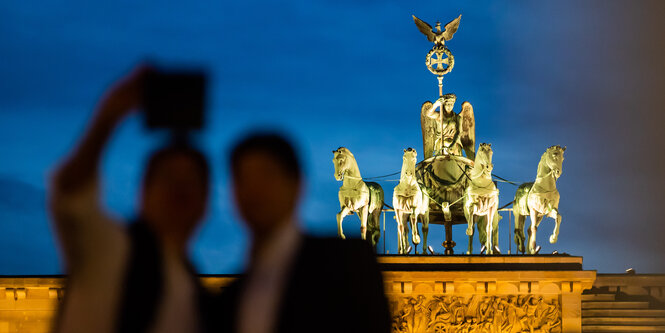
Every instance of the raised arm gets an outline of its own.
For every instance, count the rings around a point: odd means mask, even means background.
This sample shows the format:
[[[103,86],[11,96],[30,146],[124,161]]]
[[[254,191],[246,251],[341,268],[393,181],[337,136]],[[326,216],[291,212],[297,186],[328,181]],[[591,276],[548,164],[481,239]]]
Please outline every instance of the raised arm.
[[[102,152],[112,132],[123,118],[138,106],[140,93],[140,78],[144,70],[137,69],[113,86],[102,99],[85,134],[72,153],[57,170],[53,180],[56,187],[65,193],[75,191],[91,181],[96,177]]]
[[[437,108],[441,109],[443,106],[443,102],[442,98],[440,98],[436,100],[436,101],[429,109],[423,110],[423,114],[430,118],[435,119],[439,119],[439,112],[435,112]]]
[[[139,68],[113,86],[102,99],[83,137],[72,152],[56,170],[53,176],[50,192],[50,209],[53,216],[55,226],[65,257],[68,270],[74,269],[89,252],[94,252],[94,246],[104,246],[103,238],[113,238],[114,234],[118,234],[117,229],[101,211],[98,200],[97,177],[102,153],[113,131],[123,118],[139,105],[141,80],[146,70]]]

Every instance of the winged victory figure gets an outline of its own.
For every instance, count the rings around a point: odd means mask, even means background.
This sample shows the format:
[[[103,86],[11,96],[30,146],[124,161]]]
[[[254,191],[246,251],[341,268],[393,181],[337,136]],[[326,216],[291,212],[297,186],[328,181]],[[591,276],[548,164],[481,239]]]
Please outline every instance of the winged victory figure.
[[[445,25],[444,31],[441,30],[441,26],[440,22],[436,22],[435,31],[429,24],[425,22],[413,15],[412,15],[415,23],[421,33],[422,33],[427,37],[429,41],[435,43],[435,45],[445,45],[445,41],[451,40],[453,36],[458,29],[461,15],[455,19]]]
[[[456,98],[454,94],[446,94],[434,103],[427,101],[421,107],[421,126],[423,138],[424,159],[438,155],[443,151],[450,154],[461,156],[463,150],[467,158],[472,160],[475,159],[475,121],[472,104],[466,100],[462,105],[462,109],[459,114],[455,113],[453,109]]]

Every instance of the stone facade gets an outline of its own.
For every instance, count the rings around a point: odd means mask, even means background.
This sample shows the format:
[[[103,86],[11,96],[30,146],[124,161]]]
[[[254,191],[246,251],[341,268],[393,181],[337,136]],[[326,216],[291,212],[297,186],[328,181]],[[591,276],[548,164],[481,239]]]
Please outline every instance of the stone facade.
[[[652,310],[649,302],[636,302],[630,298],[622,303],[614,298],[629,294],[659,302],[665,302],[665,275],[596,274],[582,269],[582,258],[564,255],[508,256],[383,256],[379,258],[384,275],[385,288],[393,316],[393,332],[570,332],[595,331],[627,322],[635,322],[637,318],[611,317],[595,307],[628,306],[639,306],[644,309],[634,309],[651,316],[643,321],[651,324],[642,328],[665,329],[657,317],[663,310]],[[61,276],[19,277],[0,277],[0,332],[48,332],[58,305],[65,292],[65,278]],[[202,275],[201,279],[204,285],[212,290],[220,290],[234,280],[235,276]],[[600,294],[587,294],[594,290]]]
[[[397,256],[381,258],[387,294],[392,308],[394,332],[429,332],[581,332],[581,297],[583,290],[591,288],[596,277],[596,271],[582,271],[582,258],[567,256],[474,256],[412,257]]]

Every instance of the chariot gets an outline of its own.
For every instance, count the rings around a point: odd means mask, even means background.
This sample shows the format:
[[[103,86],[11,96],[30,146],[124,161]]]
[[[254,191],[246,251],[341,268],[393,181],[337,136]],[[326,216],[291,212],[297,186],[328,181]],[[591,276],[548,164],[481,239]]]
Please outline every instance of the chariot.
[[[474,162],[466,157],[451,155],[431,156],[416,165],[416,177],[423,192],[430,198],[428,210],[429,218],[429,223],[443,225],[445,229],[445,240],[443,244],[446,254],[453,254],[453,249],[456,244],[452,239],[452,226],[458,224],[467,224],[463,206],[464,193],[469,184],[469,177],[468,173]]]

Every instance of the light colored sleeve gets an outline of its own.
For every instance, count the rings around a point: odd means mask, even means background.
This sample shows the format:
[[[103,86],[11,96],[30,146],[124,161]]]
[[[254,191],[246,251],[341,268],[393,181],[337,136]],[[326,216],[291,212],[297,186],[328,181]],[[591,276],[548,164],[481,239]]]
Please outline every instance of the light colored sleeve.
[[[128,240],[121,225],[107,214],[101,207],[99,197],[99,186],[96,177],[74,190],[65,191],[54,184],[50,193],[50,207],[54,222],[54,226],[64,257],[65,266],[68,273],[82,270],[121,252],[127,247]]]

